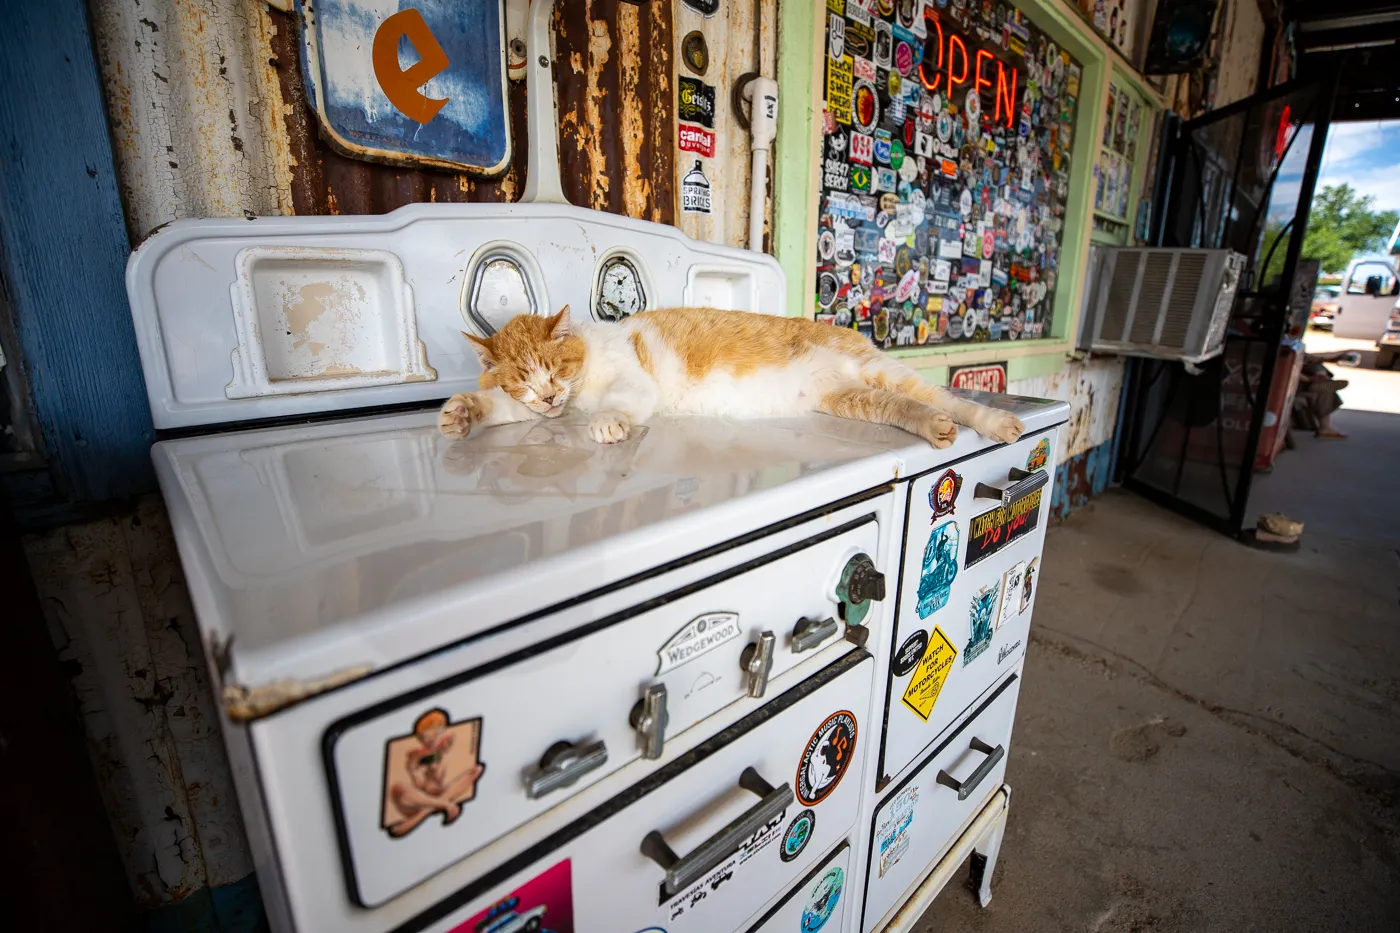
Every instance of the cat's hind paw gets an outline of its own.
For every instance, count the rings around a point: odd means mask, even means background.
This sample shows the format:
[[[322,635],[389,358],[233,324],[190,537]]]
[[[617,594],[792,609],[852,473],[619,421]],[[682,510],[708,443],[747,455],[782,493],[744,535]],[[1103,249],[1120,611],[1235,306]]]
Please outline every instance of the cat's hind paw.
[[[438,426],[441,434],[451,439],[463,439],[469,435],[474,422],[479,422],[484,419],[489,411],[488,405],[474,393],[463,393],[452,396],[443,406],[439,413]]]
[[[1003,443],[1013,443],[1021,437],[1025,430],[1025,425],[1019,418],[1010,412],[997,410],[984,419],[979,432],[990,439]]]
[[[589,429],[590,435],[595,442],[602,444],[611,444],[623,441],[629,437],[632,424],[631,418],[624,413],[616,411],[598,413],[589,423]]]
[[[938,412],[930,417],[921,434],[934,448],[941,449],[951,446],[957,438],[958,427],[951,417],[944,413]]]

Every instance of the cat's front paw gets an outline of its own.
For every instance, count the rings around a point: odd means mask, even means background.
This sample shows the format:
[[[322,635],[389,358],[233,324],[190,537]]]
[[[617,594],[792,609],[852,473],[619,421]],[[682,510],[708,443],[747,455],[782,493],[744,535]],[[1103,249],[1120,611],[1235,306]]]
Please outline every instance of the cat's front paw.
[[[445,403],[440,411],[438,425],[440,432],[445,436],[452,439],[462,439],[468,436],[474,423],[482,421],[489,412],[489,404],[474,393],[461,393],[453,396]]]
[[[922,435],[935,449],[942,449],[948,447],[957,439],[958,427],[950,416],[942,412],[938,412],[929,418]]]
[[[589,429],[590,435],[595,442],[603,444],[611,444],[623,441],[629,437],[632,424],[630,417],[624,413],[615,411],[598,413],[589,423]]]
[[[984,420],[979,432],[990,439],[1003,443],[1012,443],[1018,440],[1024,432],[1026,426],[1019,418],[1010,412],[1002,411],[996,411]]]

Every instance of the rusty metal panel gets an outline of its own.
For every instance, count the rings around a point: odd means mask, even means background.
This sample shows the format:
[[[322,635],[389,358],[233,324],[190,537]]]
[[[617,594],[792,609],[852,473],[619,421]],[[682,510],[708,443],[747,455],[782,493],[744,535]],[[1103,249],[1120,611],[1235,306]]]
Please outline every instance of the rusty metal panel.
[[[71,680],[115,838],[138,902],[149,909],[176,902],[205,886],[226,886],[247,876],[254,870],[241,824],[199,637],[160,498],[148,495],[125,514],[32,536],[25,541],[26,553],[51,634]]]
[[[1116,429],[1119,396],[1122,389],[1124,361],[1116,356],[1083,360],[1071,360],[1057,373],[1012,381],[1006,390],[1011,394],[1067,401],[1071,407],[1069,421],[1059,434],[1059,449],[1056,460],[1063,463],[1093,448],[1111,441]]]
[[[577,205],[665,223],[674,223],[674,142],[672,61],[673,53],[672,5],[655,1],[637,5],[616,0],[579,0],[555,4],[555,52],[554,71],[560,123],[560,168],[566,196]]]
[[[1220,108],[1256,93],[1264,47],[1266,24],[1257,3],[1224,3],[1221,15],[1217,22],[1219,49],[1218,57],[1219,67],[1212,104],[1213,108]]]
[[[527,93],[522,82],[510,82],[508,98],[514,149],[509,168],[496,178],[365,162],[341,156],[325,143],[304,95],[296,18],[265,3],[243,0],[92,0],[90,7],[130,233],[135,242],[159,225],[181,217],[384,212],[420,201],[514,201],[524,189]],[[718,106],[715,158],[706,160],[717,206],[711,215],[688,215],[680,228],[701,239],[745,246],[749,169],[748,135],[733,122],[730,96],[735,79],[758,66],[755,49],[762,49],[762,72],[775,74],[777,0],[733,0],[707,21],[673,0],[636,4],[615,0],[555,0],[555,67],[564,191],[575,204],[665,223],[678,223],[675,186],[690,163],[678,157],[675,113],[679,47],[684,35],[676,20],[703,32],[710,45],[710,66],[704,80],[715,86]]]
[[[709,182],[712,208],[710,214],[677,212],[675,225],[694,238],[741,248],[748,247],[748,222],[751,167],[750,136],[735,117],[732,91],[742,75],[755,72],[776,76],[778,0],[722,3],[716,15],[708,20],[682,3],[674,3],[673,75],[697,79],[715,87],[716,109],[714,121],[715,157],[699,159]],[[693,30],[703,33],[709,49],[709,66],[704,75],[695,75],[684,66],[680,45]],[[698,155],[679,151],[675,167],[675,183],[678,188],[683,177],[692,170]],[[766,213],[770,219],[773,170],[769,165]],[[780,94],[792,93],[786,106],[800,106],[800,94],[780,88]],[[675,150],[677,131],[674,122],[668,129],[670,149]],[[676,105],[673,98],[667,105],[673,113]]]

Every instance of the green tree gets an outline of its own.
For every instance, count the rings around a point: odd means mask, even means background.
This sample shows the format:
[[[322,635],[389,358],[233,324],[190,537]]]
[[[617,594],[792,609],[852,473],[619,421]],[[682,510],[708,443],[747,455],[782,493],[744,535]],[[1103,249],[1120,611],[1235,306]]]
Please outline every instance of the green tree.
[[[1371,210],[1374,200],[1371,196],[1361,196],[1346,183],[1325,187],[1314,195],[1300,256],[1318,260],[1324,272],[1341,273],[1356,255],[1381,250],[1400,218],[1396,211],[1375,212]],[[1268,258],[1268,264],[1260,281],[1269,282],[1281,274],[1288,246],[1286,239],[1275,246],[1281,232],[1280,225],[1270,224],[1265,233],[1263,255]]]

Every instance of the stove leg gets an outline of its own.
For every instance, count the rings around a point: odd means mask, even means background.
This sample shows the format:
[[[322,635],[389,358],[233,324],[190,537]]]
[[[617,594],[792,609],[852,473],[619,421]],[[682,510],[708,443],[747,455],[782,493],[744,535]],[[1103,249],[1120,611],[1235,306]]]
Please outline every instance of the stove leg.
[[[980,905],[985,908],[991,900],[991,882],[1002,843],[1005,831],[1008,808],[1003,808],[998,818],[976,845],[970,860],[972,884],[976,891]]]

